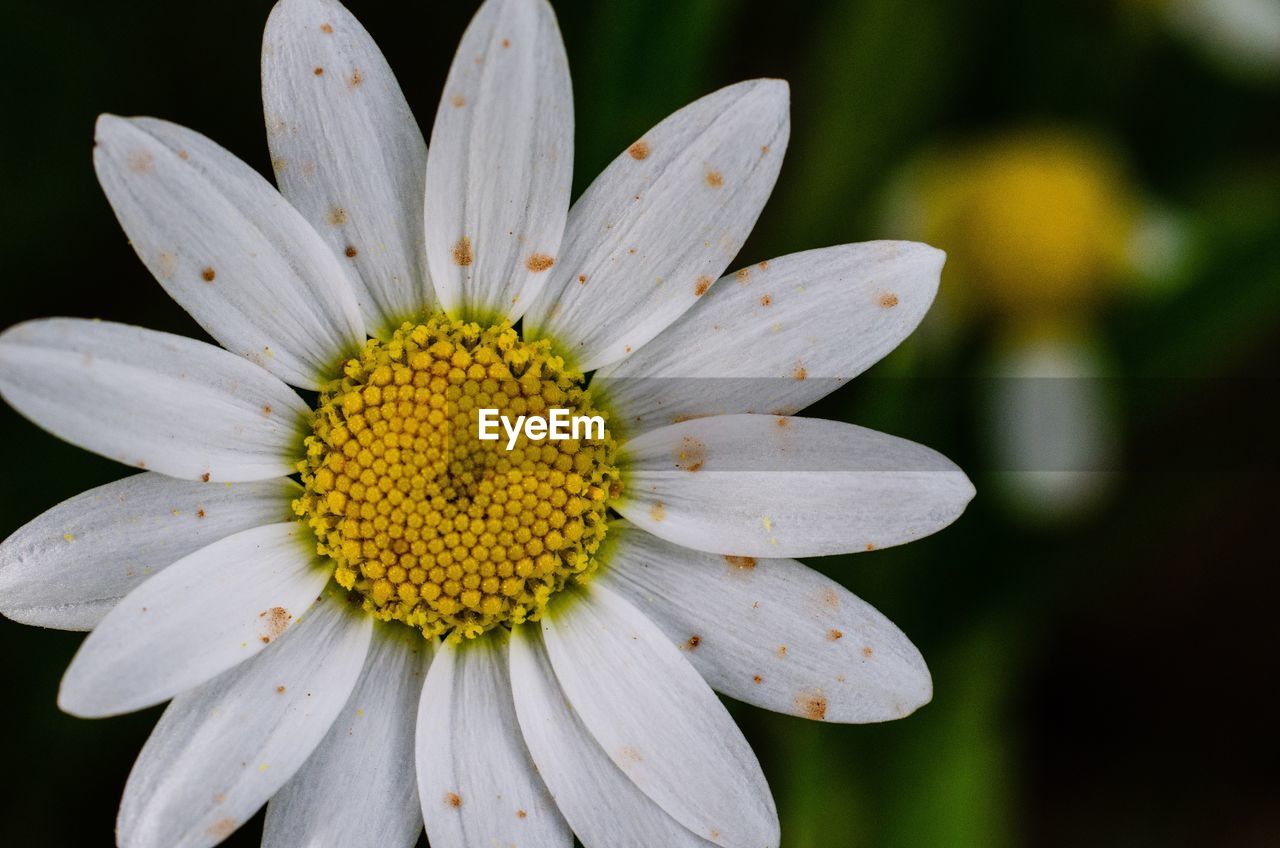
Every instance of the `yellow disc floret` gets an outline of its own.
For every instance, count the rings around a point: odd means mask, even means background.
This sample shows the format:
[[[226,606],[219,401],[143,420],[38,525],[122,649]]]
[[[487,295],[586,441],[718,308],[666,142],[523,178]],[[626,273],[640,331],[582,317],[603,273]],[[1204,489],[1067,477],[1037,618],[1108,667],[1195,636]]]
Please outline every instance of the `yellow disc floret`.
[[[550,351],[549,341],[524,342],[509,324],[486,327],[439,317],[419,325],[404,324],[389,341],[369,340],[361,356],[345,361],[343,376],[323,386],[300,470],[306,492],[293,505],[317,535],[319,551],[334,561],[336,583],[363,596],[365,609],[380,619],[404,622],[429,636],[474,637],[498,625],[537,619],[550,598],[570,580],[582,580],[596,569],[594,556],[606,534],[606,500],[618,484],[615,443],[606,430],[602,439],[532,439],[523,431],[509,451],[506,434],[493,442],[479,439],[480,409],[492,409],[511,420],[564,408],[576,416],[599,415],[580,376]]]

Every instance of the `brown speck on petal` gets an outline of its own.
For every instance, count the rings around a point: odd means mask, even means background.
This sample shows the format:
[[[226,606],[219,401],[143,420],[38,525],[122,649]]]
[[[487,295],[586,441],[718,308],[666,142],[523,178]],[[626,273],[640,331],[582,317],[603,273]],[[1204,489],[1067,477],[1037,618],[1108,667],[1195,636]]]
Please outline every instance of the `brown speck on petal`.
[[[527,813],[524,809],[520,809],[516,811],[516,817],[519,819],[523,819],[527,818]]]
[[[633,747],[629,746],[624,746],[619,753],[619,758],[624,766],[641,762],[643,759],[642,755]]]
[[[585,285],[587,281],[587,275],[579,275],[577,279],[578,279],[579,284]]]
[[[504,49],[510,47],[511,43],[509,39],[504,38],[502,41],[502,45]]]
[[[328,221],[331,225],[338,226],[346,224],[348,220],[348,216],[345,208],[334,205],[329,208]]]
[[[455,95],[451,100],[451,104],[456,108],[460,108],[466,105],[466,100],[464,96],[460,95]]]
[[[453,792],[449,792],[444,795],[444,801],[446,805],[455,808],[459,808],[462,804],[462,800],[460,796]]]
[[[735,278],[739,284],[745,284],[749,282],[751,273],[749,268],[745,268],[738,270],[735,274]]]
[[[344,253],[347,258],[354,258],[358,255],[359,251],[356,247],[352,245],[348,245],[345,250]]]
[[[765,145],[761,147],[761,153],[764,154],[768,154],[771,148],[767,145]]]
[[[196,514],[198,518],[203,519],[206,515],[206,511],[202,508],[197,510]]]
[[[146,151],[136,151],[129,154],[127,158],[127,165],[130,171],[140,174],[146,173],[152,170],[153,166],[153,157],[151,153]]]
[[[840,603],[840,598],[838,593],[831,587],[825,587],[822,592],[821,599],[824,605],[833,608],[839,607]]]
[[[283,633],[292,620],[292,616],[284,607],[274,607],[261,613],[259,617],[264,620],[264,631],[260,637],[264,643],[268,643]]]
[[[185,160],[189,159],[189,152],[184,149],[178,151],[179,158]]]
[[[270,405],[264,405],[262,408],[263,416],[270,416],[273,410]]]
[[[333,29],[330,23],[325,23],[320,26],[321,31],[326,34],[333,34]]]
[[[895,293],[887,292],[879,297],[878,303],[883,308],[892,308],[898,305],[899,300]]]
[[[659,501],[652,505],[649,512],[652,519],[657,522],[660,522],[664,520],[666,516],[666,511],[664,503]]]
[[[875,550],[875,545],[871,543],[867,543],[865,547],[865,550],[869,552]]]
[[[758,685],[762,683],[763,679],[761,675],[755,675],[753,678],[753,682]]]
[[[796,706],[801,715],[812,720],[825,720],[828,702],[827,698],[819,691],[801,692],[795,698]]]
[[[225,839],[235,832],[238,826],[237,821],[231,818],[222,818],[210,825],[208,829],[208,835],[215,838],[220,841]]]
[[[536,273],[545,271],[552,267],[555,262],[554,257],[543,253],[532,253],[526,261],[526,266],[529,271]]]
[[[649,156],[650,152],[650,147],[648,143],[642,139],[635,142],[628,148],[628,152],[631,157],[636,160],[643,160]]]
[[[692,634],[685,644],[685,648],[690,651],[695,649],[701,644],[701,636],[698,634]]]
[[[761,270],[767,270],[769,266],[769,261],[762,261],[756,266]]]
[[[708,291],[712,283],[711,277],[706,276],[700,276],[695,283],[695,296],[701,296]]]
[[[216,270],[210,266],[206,266],[201,273],[201,277],[205,282],[210,283],[214,281],[216,277]]]
[[[360,69],[355,69],[352,74],[349,80],[349,86],[353,89],[361,85],[364,79]]]
[[[724,180],[722,175],[720,172],[713,170],[709,170],[705,175],[704,179],[707,186],[713,188],[721,188],[724,184]]]
[[[806,379],[808,375],[806,369],[802,366],[798,366],[793,373],[794,380],[801,381]]]
[[[753,569],[757,566],[757,561],[754,557],[744,556],[724,555],[724,558],[728,564],[737,569]]]
[[[211,476],[210,472],[204,472],[201,476],[201,481],[206,483],[210,481]]]
[[[322,76],[324,73],[324,68],[317,66],[313,72],[315,76]]]
[[[277,687],[276,692],[279,694],[283,694],[286,692],[286,688],[283,684]]]
[[[828,631],[827,637],[829,641],[837,641],[843,637],[843,632],[837,629],[832,629]]]
[[[695,472],[701,469],[705,462],[706,455],[705,444],[689,436],[685,436],[682,440],[681,448],[675,459],[676,468],[690,472]]]
[[[474,253],[470,239],[466,236],[462,236],[455,244],[452,249],[452,257],[455,263],[460,266],[468,266],[472,264],[474,260]]]
[[[872,646],[867,645],[862,650],[862,655],[867,658],[873,657],[874,651]]]
[[[788,651],[787,646],[782,645],[777,648],[776,652],[779,658],[785,658]]]
[[[772,296],[769,294],[765,294],[760,298],[760,302],[762,306],[767,307],[772,304]]]

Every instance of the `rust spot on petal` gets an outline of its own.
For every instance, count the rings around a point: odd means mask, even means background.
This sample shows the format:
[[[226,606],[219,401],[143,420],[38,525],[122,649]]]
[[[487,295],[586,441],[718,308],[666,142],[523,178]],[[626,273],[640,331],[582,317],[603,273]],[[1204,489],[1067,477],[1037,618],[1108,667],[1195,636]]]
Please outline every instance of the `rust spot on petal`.
[[[776,651],[777,655],[780,659],[786,657],[788,650],[786,645],[780,645]]]
[[[724,178],[720,172],[714,170],[710,170],[706,172],[704,179],[707,186],[713,188],[721,188],[724,184]]]
[[[462,799],[457,793],[449,792],[444,795],[444,802],[449,806],[456,809],[462,805]]]
[[[705,464],[706,454],[705,444],[689,436],[685,436],[682,440],[681,448],[676,457],[676,468],[690,472],[697,472]]]
[[[761,675],[755,675],[753,678],[753,682],[758,685],[762,683],[763,679]]]
[[[814,720],[825,720],[828,703],[827,699],[821,692],[816,691],[798,693],[795,699],[795,704],[799,713],[805,717]]]
[[[643,139],[635,142],[628,148],[628,152],[631,157],[636,160],[643,160],[649,156],[650,152],[650,145]]]
[[[519,819],[525,819],[528,815],[526,811],[522,809],[518,809],[516,812],[516,817]]]
[[[269,643],[283,633],[292,620],[292,616],[285,608],[277,606],[262,612],[259,617],[263,620],[263,631],[260,635],[261,641],[265,644]]]
[[[829,641],[837,641],[843,637],[843,632],[837,629],[832,629],[827,632],[827,637]]]
[[[333,34],[333,29],[330,23],[325,23],[320,26],[321,31],[326,34]]]
[[[204,472],[201,476],[201,481],[206,483],[210,481],[211,476],[210,472]]]
[[[197,510],[196,514],[198,518],[203,519],[206,515],[206,511],[202,508]]]
[[[701,296],[708,291],[712,283],[712,281],[710,277],[704,275],[699,277],[696,281],[695,286],[695,295]]]
[[[621,765],[625,766],[635,764],[644,760],[642,756],[633,746],[624,746],[619,753],[619,758],[621,761]]]
[[[692,634],[684,645],[685,649],[691,651],[696,649],[701,644],[701,636],[698,634]]]
[[[653,503],[650,509],[650,515],[653,520],[659,522],[664,520],[666,516],[666,511],[664,503],[660,501]]]
[[[313,72],[315,76],[322,76],[324,73],[324,67],[317,66]]]
[[[230,818],[223,818],[213,823],[208,829],[208,835],[215,838],[220,841],[225,839],[235,832],[238,826],[237,820]]]
[[[353,89],[358,87],[364,82],[364,77],[359,69],[354,69],[352,75],[348,82],[349,87]]]
[[[833,608],[839,607],[840,603],[840,597],[834,588],[828,586],[823,589],[821,595],[822,603],[827,606]]]
[[[532,253],[526,261],[526,266],[529,271],[536,273],[546,271],[554,265],[555,261],[554,257],[543,253]]]
[[[871,543],[867,543],[865,547],[865,550],[869,552],[875,550],[875,545]]]
[[[510,47],[511,43],[509,39],[504,38],[502,41],[502,45],[504,49]]]
[[[452,105],[456,108],[460,108],[465,106],[466,102],[465,97],[461,95],[455,95],[451,100]]]
[[[890,292],[886,292],[881,295],[878,300],[879,305],[883,308],[892,308],[898,305],[899,300],[896,294]]]
[[[330,207],[328,215],[328,221],[331,225],[338,226],[346,224],[348,220],[348,215],[345,208],[334,205]]]
[[[769,261],[762,261],[756,266],[761,270],[767,270],[769,266]]]
[[[452,249],[452,258],[456,265],[463,266],[468,266],[472,264],[474,260],[474,253],[470,239],[466,236],[462,236],[455,244]]]
[[[744,556],[724,555],[724,558],[729,565],[737,569],[747,570],[756,568],[757,561],[754,557]]]
[[[806,369],[802,366],[797,366],[793,373],[794,380],[801,381],[806,379],[808,375]]]
[[[751,273],[750,268],[743,268],[735,272],[735,278],[739,284],[745,284],[749,282]]]
[[[874,649],[869,645],[862,648],[862,655],[866,658],[871,658],[874,653]]]
[[[579,275],[577,279],[580,285],[585,285],[587,281],[587,275]]]
[[[129,154],[127,158],[127,166],[129,170],[135,173],[141,174],[150,172],[153,168],[153,157],[151,153],[146,151],[136,151]]]
[[[772,303],[772,296],[769,294],[765,294],[760,298],[760,302],[762,306],[769,307]]]
[[[210,266],[206,266],[201,273],[201,277],[205,282],[210,283],[216,279],[216,272],[214,268]]]
[[[347,258],[355,258],[359,252],[357,248],[353,245],[348,245],[345,250],[344,253]]]
[[[286,691],[286,687],[283,685],[279,685],[276,690],[277,694],[284,694]]]

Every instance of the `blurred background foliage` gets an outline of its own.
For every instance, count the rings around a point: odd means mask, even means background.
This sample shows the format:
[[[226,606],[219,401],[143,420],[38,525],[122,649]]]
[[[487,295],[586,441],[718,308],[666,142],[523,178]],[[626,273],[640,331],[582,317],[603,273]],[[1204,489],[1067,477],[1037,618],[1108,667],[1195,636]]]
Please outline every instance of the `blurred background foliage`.
[[[922,238],[950,252],[939,302],[916,336],[866,376],[810,411],[898,433],[941,449],[973,474],[980,495],[956,526],[912,546],[813,562],[888,614],[921,648],[935,675],[935,701],[908,720],[870,727],[820,726],[731,704],[764,763],[783,815],[783,846],[1268,846],[1280,844],[1280,750],[1274,725],[1276,559],[1270,529],[1276,505],[1276,369],[1280,362],[1280,8],[1278,0],[820,0],[798,4],[759,0],[556,0],[577,95],[577,191],[645,129],[695,97],[742,78],[776,75],[792,83],[792,137],[779,184],[740,260],[744,264],[811,247],[876,238]],[[98,112],[157,115],[197,128],[269,174],[258,87],[258,44],[269,2],[65,4],[6,0],[0,52],[5,101],[2,325],[51,314],[102,317],[203,337],[137,263],[96,184],[90,162],[91,127]],[[58,679],[81,637],[0,623],[5,695],[0,845],[108,845],[125,776],[158,711],[102,723],[72,720],[53,706]],[[120,467],[55,441],[4,407],[0,535],[83,489],[122,476]],[[352,3],[387,55],[427,132],[451,55],[475,3]],[[1043,378],[1075,387],[1060,405],[1023,389]],[[226,844],[256,845],[254,824]]]

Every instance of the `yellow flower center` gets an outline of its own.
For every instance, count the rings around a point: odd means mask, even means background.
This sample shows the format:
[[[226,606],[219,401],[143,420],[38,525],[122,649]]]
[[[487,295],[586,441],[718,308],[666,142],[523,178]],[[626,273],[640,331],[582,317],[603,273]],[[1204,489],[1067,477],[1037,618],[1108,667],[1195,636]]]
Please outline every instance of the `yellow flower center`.
[[[575,416],[598,415],[580,374],[568,369],[546,341],[524,342],[509,324],[484,327],[439,316],[419,325],[404,324],[389,341],[370,340],[360,356],[345,361],[342,376],[323,386],[300,470],[305,492],[293,507],[316,532],[319,552],[334,561],[336,583],[362,596],[365,609],[379,619],[400,621],[434,637],[473,638],[498,625],[538,619],[550,598],[571,580],[580,580],[596,570],[595,555],[607,531],[606,501],[619,487],[615,443],[606,429],[602,438],[533,438],[523,429],[510,450],[506,432],[495,440],[480,440],[480,410],[495,410],[510,421],[563,409]]]

